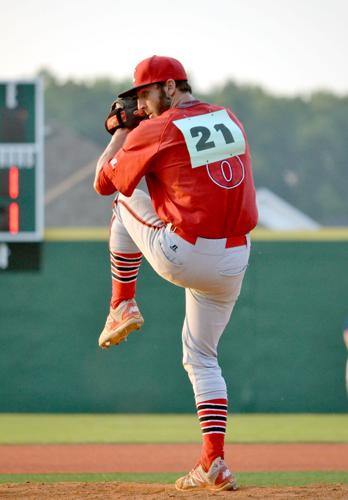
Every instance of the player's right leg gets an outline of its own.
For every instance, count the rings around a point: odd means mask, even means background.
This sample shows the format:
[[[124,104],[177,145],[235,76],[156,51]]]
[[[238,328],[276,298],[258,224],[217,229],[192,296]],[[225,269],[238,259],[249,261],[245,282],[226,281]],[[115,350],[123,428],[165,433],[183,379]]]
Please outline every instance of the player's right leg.
[[[224,441],[227,424],[227,409],[228,401],[226,384],[217,359],[217,349],[220,338],[230,318],[235,303],[238,297],[244,273],[242,275],[232,278],[233,283],[228,292],[222,292],[220,296],[203,291],[186,289],[186,315],[182,331],[183,345],[183,363],[192,384],[196,402],[197,412],[202,434],[202,448],[200,462],[206,471],[217,457],[224,458]]]
[[[183,327],[183,363],[193,387],[202,435],[202,448],[199,463],[191,472],[177,481],[176,487],[181,490],[206,488],[211,490],[226,489],[236,489],[236,481],[224,463],[224,440],[227,424],[227,393],[226,384],[221,372],[217,356],[217,349],[220,338],[229,320],[240,291],[249,255],[249,245],[228,250],[222,254],[222,259],[218,257],[214,266],[214,256],[204,249],[205,244],[213,246],[215,242],[201,242],[201,253],[196,248],[193,267],[196,267],[196,276],[200,267],[202,280],[198,288],[186,289],[186,315]],[[211,273],[204,273],[204,268],[217,270],[215,280]],[[208,278],[204,283],[204,276]]]
[[[224,462],[224,442],[227,425],[227,414],[228,404],[226,384],[217,359],[217,346],[224,329],[228,322],[235,302],[238,296],[243,276],[234,277],[235,284],[229,294],[222,294],[219,298],[206,292],[186,289],[186,315],[183,328],[183,364],[188,374],[194,390],[197,412],[202,434],[202,444],[201,455],[198,463],[192,471],[177,480],[175,486],[179,490],[207,489],[213,491],[229,490],[237,489],[236,479]]]
[[[214,492],[230,490],[237,490],[237,482],[232,472],[228,468],[223,459],[219,457],[213,460],[209,468],[206,471],[201,463],[200,463],[186,475],[178,479],[175,484],[176,489],[180,491],[201,490],[199,489],[214,491]]]

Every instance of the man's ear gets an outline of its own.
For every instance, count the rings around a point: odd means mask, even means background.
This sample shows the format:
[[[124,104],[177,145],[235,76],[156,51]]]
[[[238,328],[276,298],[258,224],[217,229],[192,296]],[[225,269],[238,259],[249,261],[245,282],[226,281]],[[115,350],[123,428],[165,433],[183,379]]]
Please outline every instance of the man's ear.
[[[176,91],[176,85],[175,80],[171,79],[168,79],[165,83],[165,87],[167,92],[167,96],[169,97],[173,97]]]

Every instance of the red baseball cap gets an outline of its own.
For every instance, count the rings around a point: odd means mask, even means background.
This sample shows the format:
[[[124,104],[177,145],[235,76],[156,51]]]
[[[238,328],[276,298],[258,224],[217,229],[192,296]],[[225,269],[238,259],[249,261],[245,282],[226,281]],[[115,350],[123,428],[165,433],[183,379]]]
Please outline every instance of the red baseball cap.
[[[128,90],[119,94],[119,97],[124,97],[136,94],[136,90],[144,86],[165,81],[169,79],[178,80],[187,80],[187,76],[184,68],[180,62],[173,58],[155,55],[140,62],[135,68],[133,82],[134,86]]]

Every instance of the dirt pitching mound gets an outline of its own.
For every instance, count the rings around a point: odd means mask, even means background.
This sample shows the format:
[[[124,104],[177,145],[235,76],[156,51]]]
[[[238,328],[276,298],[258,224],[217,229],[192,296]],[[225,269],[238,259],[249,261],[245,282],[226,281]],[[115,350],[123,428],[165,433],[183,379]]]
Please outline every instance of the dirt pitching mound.
[[[246,498],[251,499],[256,498],[289,499],[293,498],[300,499],[348,499],[348,485],[337,484],[323,485],[311,485],[299,487],[242,487],[237,491],[231,492],[211,493],[202,491],[198,492],[177,492],[173,485],[117,482],[96,483],[84,482],[49,483],[34,483],[28,482],[20,484],[0,484],[0,499],[6,499],[10,498],[15,499],[22,498],[35,500],[40,499],[89,499],[133,499],[138,500],[142,499],[149,500],[181,498],[199,500],[197,499],[222,498],[235,499]]]

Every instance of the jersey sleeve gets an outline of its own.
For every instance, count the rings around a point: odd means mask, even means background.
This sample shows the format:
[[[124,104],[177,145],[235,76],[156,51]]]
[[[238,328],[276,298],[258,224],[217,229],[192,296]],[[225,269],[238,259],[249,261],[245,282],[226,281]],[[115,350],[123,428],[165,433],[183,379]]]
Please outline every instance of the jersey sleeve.
[[[151,162],[159,149],[160,131],[156,124],[149,120],[140,124],[137,128],[130,132],[123,146],[112,159],[104,165],[103,170],[111,183],[115,186],[116,190],[127,196],[131,195],[141,179],[151,168]]]
[[[104,169],[105,164],[100,171],[97,178],[96,183],[96,189],[99,194],[104,195],[110,195],[114,193],[115,193],[116,189],[114,185],[107,175],[106,174],[104,170]]]

